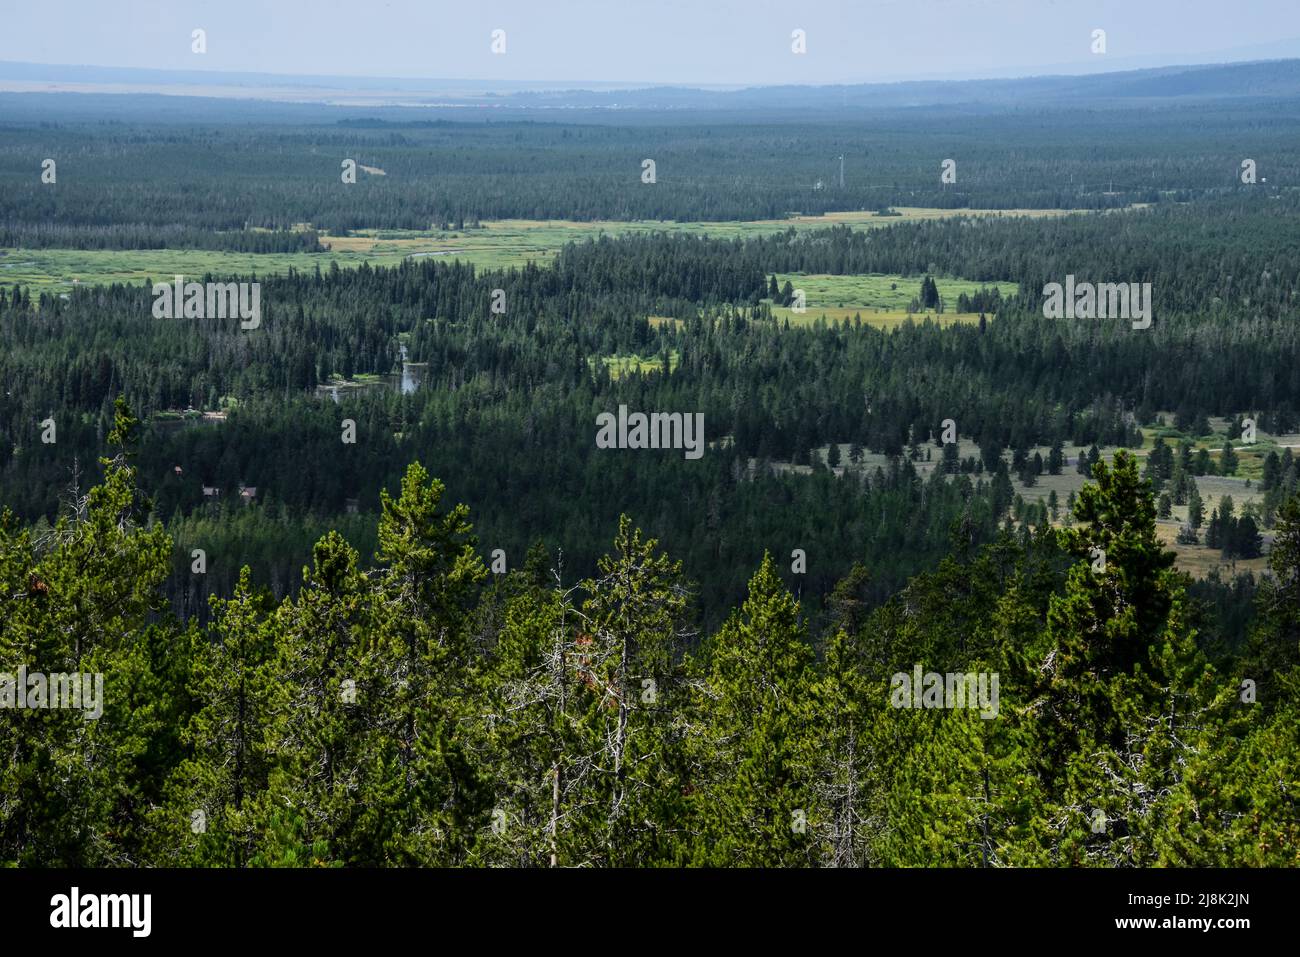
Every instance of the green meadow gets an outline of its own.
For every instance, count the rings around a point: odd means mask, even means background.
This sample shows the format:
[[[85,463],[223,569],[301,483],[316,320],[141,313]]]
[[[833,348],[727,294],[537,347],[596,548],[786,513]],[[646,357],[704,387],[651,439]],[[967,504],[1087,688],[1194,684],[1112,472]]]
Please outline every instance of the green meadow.
[[[921,311],[913,315],[907,312],[908,305],[920,296],[921,278],[881,274],[847,275],[777,274],[778,285],[783,287],[786,281],[805,294],[805,309],[799,314],[790,307],[773,306],[773,315],[794,325],[811,324],[821,318],[837,321],[859,317],[865,324],[888,328],[911,319],[918,321],[927,318],[940,323],[978,321],[978,313],[956,313],[957,297],[962,294],[972,295],[982,289],[997,288],[1004,298],[1016,294],[1018,287],[1017,283],[1003,282],[983,283],[960,279],[934,278],[945,307],[945,313]]]
[[[15,284],[62,291],[79,284],[134,283],[176,276],[282,274],[292,267],[304,272],[336,262],[344,269],[361,265],[389,266],[408,258],[439,257],[460,259],[485,268],[519,267],[530,261],[546,264],[566,243],[606,235],[665,232],[733,238],[842,225],[866,229],[906,222],[954,217],[1061,216],[1071,211],[1050,210],[954,210],[898,208],[899,216],[883,216],[863,211],[746,222],[500,220],[487,222],[478,228],[450,231],[362,230],[348,236],[324,236],[321,241],[331,248],[322,253],[254,253],[174,249],[140,250],[0,249],[0,286]],[[897,312],[904,310],[915,290],[904,293],[881,286],[879,277],[807,277],[808,305],[825,310],[871,308]],[[939,281],[941,294],[947,298],[979,284],[956,285]],[[846,279],[861,280],[853,288],[839,284]]]

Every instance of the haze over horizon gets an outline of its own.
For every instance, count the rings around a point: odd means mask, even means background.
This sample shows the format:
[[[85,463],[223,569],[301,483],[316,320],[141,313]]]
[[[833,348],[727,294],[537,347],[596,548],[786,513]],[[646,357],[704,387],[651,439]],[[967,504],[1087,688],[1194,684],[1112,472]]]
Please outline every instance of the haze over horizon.
[[[1212,0],[1154,0],[1135,10],[1128,0],[1068,4],[1047,0],[880,0],[857,4],[832,0],[801,2],[723,0],[706,8],[680,0],[660,0],[652,7],[621,0],[567,0],[559,10],[517,0],[498,0],[471,11],[413,0],[392,0],[371,8],[330,0],[306,4],[182,0],[160,11],[144,0],[126,0],[110,7],[85,0],[49,0],[44,5],[10,9],[0,39],[0,61],[51,66],[194,71],[215,74],[261,73],[292,79],[316,77],[470,83],[500,87],[659,86],[741,87],[746,86],[852,84],[929,79],[963,79],[1102,72],[1300,56],[1300,17],[1293,0],[1247,0],[1229,9]],[[1105,29],[1108,49],[1102,56],[1091,51],[1092,32]],[[805,31],[807,53],[792,54],[790,33]],[[191,52],[191,32],[206,31],[206,53]],[[492,31],[505,30],[505,54],[491,52]]]

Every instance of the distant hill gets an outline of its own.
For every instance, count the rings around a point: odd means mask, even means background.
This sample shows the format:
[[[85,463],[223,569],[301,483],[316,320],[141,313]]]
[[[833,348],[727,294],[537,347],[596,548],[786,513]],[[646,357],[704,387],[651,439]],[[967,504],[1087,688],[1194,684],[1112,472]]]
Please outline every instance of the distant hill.
[[[507,113],[581,109],[600,111],[807,111],[882,110],[925,107],[956,107],[993,110],[1017,106],[1142,105],[1153,101],[1300,98],[1300,58],[1239,63],[1156,68],[1104,73],[958,81],[919,81],[826,86],[765,86],[736,89],[712,89],[672,86],[616,88],[609,84],[576,84],[570,89],[547,89],[554,84],[490,83],[484,81],[288,75],[202,71],[174,71],[0,62],[0,92],[22,94],[70,92],[85,94],[145,94],[251,100],[361,108],[422,106],[434,110],[490,109]]]

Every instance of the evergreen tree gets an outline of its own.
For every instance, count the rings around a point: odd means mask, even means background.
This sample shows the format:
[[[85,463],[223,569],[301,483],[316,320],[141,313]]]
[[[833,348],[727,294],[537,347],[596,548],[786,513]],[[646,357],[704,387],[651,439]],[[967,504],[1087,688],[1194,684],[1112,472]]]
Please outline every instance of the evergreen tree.
[[[380,567],[375,594],[377,625],[365,665],[374,670],[381,710],[376,718],[393,747],[383,758],[383,799],[371,808],[386,830],[383,851],[395,860],[430,864],[458,864],[469,851],[475,826],[487,826],[488,798],[469,742],[461,732],[467,715],[479,714],[477,650],[465,625],[478,585],[486,576],[464,504],[441,510],[444,486],[417,463],[407,468],[397,499],[383,491],[376,558]]]
[[[1232,446],[1231,441],[1225,439],[1219,462],[1219,474],[1226,475],[1231,475],[1235,474],[1238,466],[1238,458]]]
[[[1188,518],[1190,527],[1194,530],[1198,530],[1202,525],[1204,518],[1204,509],[1203,502],[1194,483],[1188,498]]]
[[[578,664],[587,718],[602,745],[593,758],[600,817],[589,824],[597,861],[614,866],[672,862],[678,854],[676,822],[682,813],[684,729],[672,719],[678,701],[683,694],[680,655],[686,636],[687,591],[681,577],[681,565],[657,551],[657,541],[644,539],[622,515],[613,553],[600,559],[597,576],[582,585],[587,595],[579,616],[584,643]]]
[[[1210,699],[1213,674],[1197,653],[1180,576],[1172,570],[1173,555],[1162,548],[1155,534],[1155,509],[1149,487],[1138,478],[1136,462],[1128,452],[1119,451],[1111,468],[1100,462],[1094,469],[1096,481],[1081,492],[1076,516],[1084,526],[1062,532],[1063,547],[1080,559],[1070,570],[1064,596],[1053,596],[1048,616],[1049,653],[1044,657],[1041,719],[1035,729],[1037,764],[1052,800],[1066,810],[1049,843],[1049,852],[1057,862],[1142,863],[1157,857],[1161,792],[1180,783],[1199,709]],[[1098,811],[1110,822],[1100,835],[1091,827]]]
[[[26,708],[0,707],[0,746],[6,758],[0,765],[0,860],[25,865],[79,867],[121,866],[140,859],[150,806],[162,800],[160,781],[169,752],[175,753],[186,674],[169,655],[184,657],[186,641],[169,622],[156,620],[165,607],[160,587],[169,574],[171,545],[162,526],[142,523],[149,504],[137,491],[134,460],[138,422],[120,397],[115,403],[108,443],[114,454],[100,460],[104,481],[87,492],[72,490],[70,506],[38,544],[7,511],[0,515],[0,662],[46,676],[46,684],[20,687],[11,672],[9,694],[26,694]],[[55,693],[72,692],[47,676],[72,673],[80,677],[82,709],[45,707]]]
[[[1062,445],[1059,439],[1053,441],[1052,445],[1049,451],[1048,464],[1048,473],[1052,475],[1057,475],[1061,474],[1064,463],[1064,455]]]
[[[271,816],[263,846],[252,862],[261,866],[331,866],[384,863],[386,837],[381,813],[385,762],[392,759],[378,733],[380,699],[390,691],[376,676],[368,589],[358,566],[358,553],[333,531],[315,545],[312,568],[305,572],[304,587],[297,597],[280,605],[272,627],[276,641],[269,740],[274,757],[265,798]]]
[[[1279,677],[1287,673],[1300,671],[1300,495],[1288,500],[1279,511],[1275,537],[1269,555],[1269,575],[1262,580],[1257,600],[1261,613],[1251,631],[1241,675],[1254,681],[1257,687],[1257,699],[1262,710],[1272,712],[1280,702]]]
[[[183,738],[191,753],[176,770],[169,784],[169,800],[155,817],[155,859],[191,866],[246,867],[256,854],[267,817],[263,801],[275,755],[271,749],[274,634],[269,623],[274,604],[271,595],[254,590],[249,568],[243,567],[236,591],[230,600],[212,600],[215,615],[212,640],[195,643],[192,692],[198,708]]]
[[[694,863],[716,866],[807,866],[817,859],[817,834],[826,827],[826,812],[815,803],[814,756],[816,702],[814,656],[793,598],[781,583],[770,555],[765,556],[742,607],[730,617],[711,645],[708,664],[695,699],[704,736],[695,741],[696,760],[705,774],[691,801],[699,839],[694,850]]]

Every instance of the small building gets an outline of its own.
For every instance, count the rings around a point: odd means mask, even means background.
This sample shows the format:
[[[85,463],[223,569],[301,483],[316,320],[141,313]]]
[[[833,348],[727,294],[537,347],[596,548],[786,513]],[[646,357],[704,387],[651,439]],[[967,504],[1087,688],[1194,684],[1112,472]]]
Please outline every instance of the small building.
[[[220,496],[220,487],[213,487],[203,486],[203,493],[204,497],[212,498]]]
[[[351,515],[355,515],[359,513],[359,498],[349,498],[345,500],[345,513]]]
[[[259,490],[255,487],[241,486],[240,491],[240,497],[245,503],[249,503],[255,500]]]

